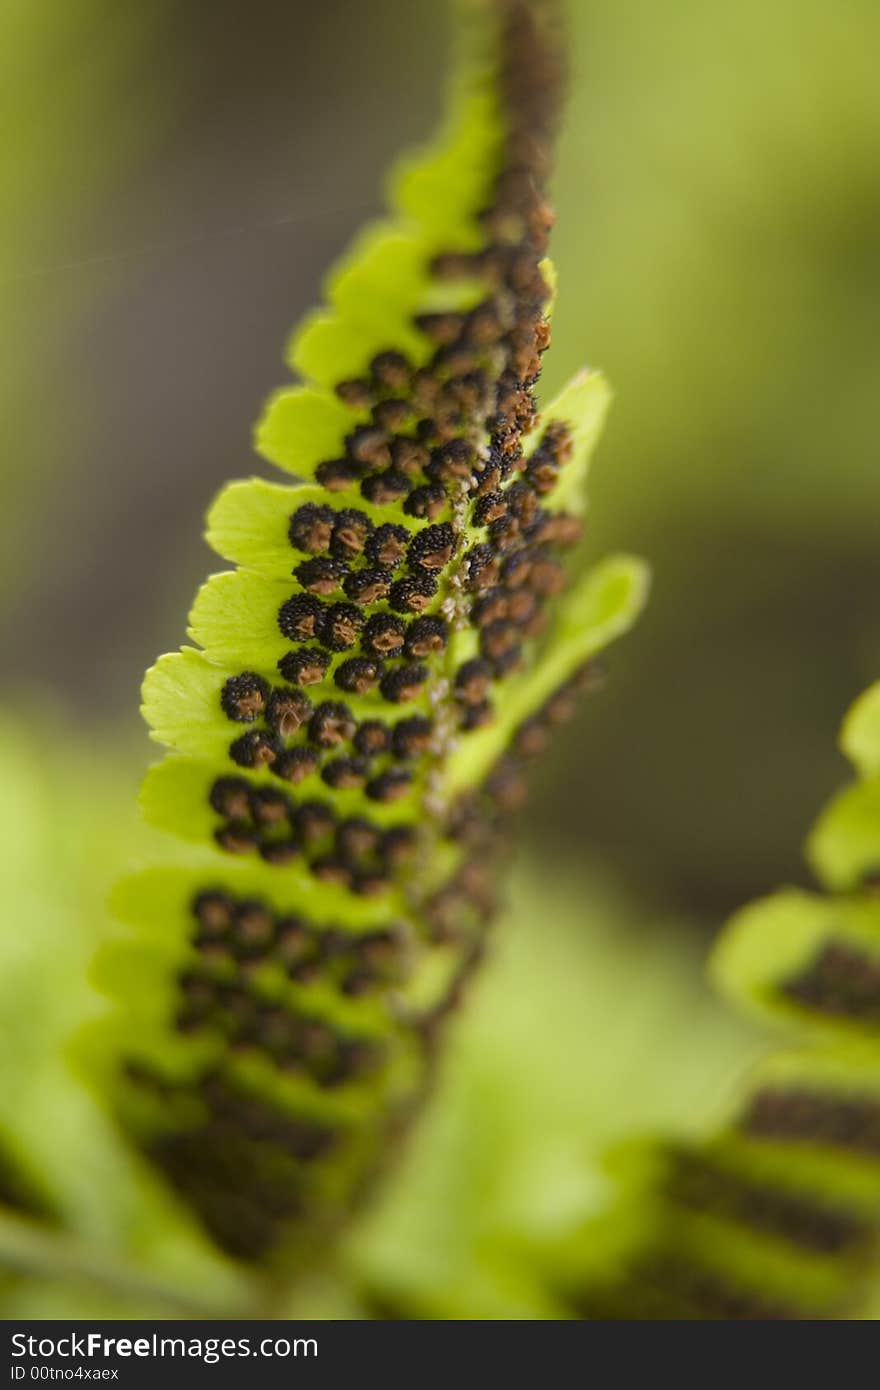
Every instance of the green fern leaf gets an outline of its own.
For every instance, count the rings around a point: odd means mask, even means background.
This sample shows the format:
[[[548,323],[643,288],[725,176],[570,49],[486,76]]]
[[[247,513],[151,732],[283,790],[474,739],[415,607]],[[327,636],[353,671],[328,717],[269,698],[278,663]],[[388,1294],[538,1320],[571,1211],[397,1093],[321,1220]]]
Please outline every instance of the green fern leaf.
[[[192,646],[160,659],[144,680],[144,716],[169,755],[148,773],[141,799],[147,820],[200,846],[186,864],[148,869],[118,885],[114,906],[132,934],[102,952],[97,979],[119,1007],[79,1048],[121,1124],[229,1255],[285,1267],[321,1246],[360,1197],[430,1083],[439,1031],[482,952],[494,902],[493,867],[506,814],[519,800],[523,769],[590,679],[592,657],[631,624],[646,597],[645,569],[627,556],[608,560],[568,590],[584,507],[584,477],[609,399],[601,376],[583,372],[539,419],[534,391],[548,337],[553,275],[544,257],[551,218],[544,196],[559,88],[559,40],[550,5],[504,0],[482,7],[484,55],[457,86],[450,129],[438,147],[400,168],[392,186],[393,216],[367,231],[326,285],[326,304],[295,335],[286,357],[303,381],[274,394],[256,431],[257,450],[296,481],[233,483],[209,512],[208,536],[216,552],[239,567],[207,580],[189,617]]]

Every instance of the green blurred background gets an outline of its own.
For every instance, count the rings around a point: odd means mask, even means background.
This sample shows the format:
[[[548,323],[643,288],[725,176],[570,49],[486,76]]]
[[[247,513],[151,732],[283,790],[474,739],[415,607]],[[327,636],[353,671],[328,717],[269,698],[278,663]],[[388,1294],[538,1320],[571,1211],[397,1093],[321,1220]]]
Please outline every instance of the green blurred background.
[[[698,982],[698,954],[731,908],[781,881],[804,879],[799,846],[812,813],[846,774],[832,741],[843,708],[880,668],[880,471],[876,459],[880,91],[876,79],[880,8],[871,0],[576,0],[571,9],[571,99],[557,180],[559,299],[547,391],[586,361],[607,371],[618,397],[592,479],[594,554],[613,546],[646,554],[656,574],[653,601],[636,634],[612,654],[609,682],[547,759],[526,825],[510,923],[447,1068],[448,1081],[398,1184],[351,1257],[378,1292],[442,1316],[466,1295],[481,1317],[527,1305],[507,1251],[529,1245],[537,1207],[550,1226],[595,1196],[585,1156],[636,1121],[686,1124],[753,1039],[725,1019]],[[36,1146],[64,1086],[56,1045],[86,1005],[85,962],[103,925],[103,887],[142,848],[130,805],[149,750],[137,716],[139,676],[157,652],[179,645],[191,596],[213,559],[199,538],[204,510],[222,481],[257,469],[249,434],[262,397],[283,378],[279,352],[290,325],[317,299],[320,276],[364,219],[379,209],[383,169],[437,120],[452,26],[450,9],[420,0],[264,0],[144,5],[105,0],[5,0],[0,12],[0,384],[4,771],[8,924],[0,1013],[25,1038],[30,1007],[48,1021],[35,1045],[51,1080],[0,1095],[0,1124],[30,1102]],[[562,883],[547,942],[528,920],[537,862]],[[50,989],[42,969],[62,938],[66,975]],[[55,1294],[18,1290],[25,1307],[59,1308]],[[614,1048],[634,1059],[621,1079],[607,1060]],[[559,999],[570,999],[553,1033],[541,1027]],[[427,1215],[453,1207],[458,1221],[432,1228]],[[669,1049],[646,1063],[656,1033]],[[493,1116],[486,1094],[511,1097]],[[425,1258],[412,1269],[412,1229]]]

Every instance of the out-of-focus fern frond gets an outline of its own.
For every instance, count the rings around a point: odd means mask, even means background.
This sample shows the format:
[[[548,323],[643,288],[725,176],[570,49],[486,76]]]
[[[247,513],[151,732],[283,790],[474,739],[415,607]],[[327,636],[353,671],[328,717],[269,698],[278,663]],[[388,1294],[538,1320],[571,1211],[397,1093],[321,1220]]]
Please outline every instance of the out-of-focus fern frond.
[[[876,1283],[880,1229],[880,901],[876,892],[880,863],[878,686],[858,700],[844,724],[842,744],[860,775],[823,813],[808,842],[809,858],[826,891],[818,894],[788,888],[743,910],[728,924],[713,955],[712,976],[735,1003],[789,1031],[796,1048],[769,1055],[745,1081],[727,1124],[704,1142],[649,1141],[627,1145],[611,1156],[609,1167],[623,1183],[624,1195],[608,1215],[573,1237],[559,1258],[566,1275],[559,1280],[572,1309],[588,1317],[708,1319],[823,1319],[864,1315]]]

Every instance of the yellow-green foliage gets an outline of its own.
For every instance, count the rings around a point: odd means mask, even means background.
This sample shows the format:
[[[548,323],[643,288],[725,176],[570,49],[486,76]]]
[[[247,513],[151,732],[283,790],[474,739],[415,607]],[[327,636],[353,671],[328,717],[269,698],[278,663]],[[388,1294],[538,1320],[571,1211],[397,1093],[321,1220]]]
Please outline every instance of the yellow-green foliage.
[[[825,810],[808,840],[808,855],[824,893],[788,889],[746,908],[727,926],[714,952],[711,975],[733,1002],[787,1030],[792,1048],[771,1053],[749,1073],[724,1125],[701,1142],[662,1139],[627,1144],[613,1154],[608,1167],[623,1182],[624,1194],[608,1215],[564,1241],[554,1279],[571,1307],[586,1316],[691,1319],[819,1319],[868,1315],[877,1273],[876,1249],[880,1216],[880,916],[877,889],[880,854],[880,799],[877,794],[880,741],[877,714],[880,687],[874,686],[857,702],[844,724],[842,743],[859,776]]]
[[[645,567],[626,555],[609,558],[578,578],[572,550],[581,534],[587,469],[609,398],[601,376],[582,371],[541,417],[533,395],[548,337],[554,278],[545,253],[551,218],[543,193],[555,120],[558,56],[551,6],[505,2],[485,7],[478,49],[456,86],[448,128],[437,146],[400,166],[391,184],[392,215],[368,229],[325,284],[326,307],[308,318],[288,346],[287,361],[303,380],[274,394],[255,433],[258,451],[295,481],[233,483],[209,511],[210,544],[237,568],[208,579],[189,614],[192,646],[161,658],[144,680],[144,717],[170,754],[148,773],[140,800],[148,822],[197,846],[185,863],[148,869],[117,886],[113,906],[133,933],[100,954],[96,979],[118,1008],[81,1040],[80,1055],[122,1126],[228,1254],[288,1272],[304,1267],[357,1202],[428,1085],[441,1026],[480,956],[493,906],[491,864],[526,765],[592,678],[591,658],[630,626],[646,597]]]

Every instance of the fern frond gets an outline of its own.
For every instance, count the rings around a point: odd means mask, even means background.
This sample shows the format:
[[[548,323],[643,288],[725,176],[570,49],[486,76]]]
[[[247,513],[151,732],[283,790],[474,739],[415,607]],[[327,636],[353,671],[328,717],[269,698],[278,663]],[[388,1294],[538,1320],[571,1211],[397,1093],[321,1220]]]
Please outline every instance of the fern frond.
[[[702,1143],[654,1141],[630,1145],[610,1157],[609,1166],[622,1182],[624,1194],[606,1218],[573,1236],[561,1256],[569,1306],[590,1317],[810,1320],[862,1316],[877,1280],[880,1227],[880,901],[876,892],[880,853],[880,799],[876,774],[880,765],[880,686],[874,686],[856,703],[843,725],[842,744],[859,777],[832,801],[808,840],[808,855],[826,893],[787,889],[745,908],[729,923],[714,952],[711,974],[734,1003],[789,1031],[796,1046],[766,1057],[747,1079],[724,1127]]]
[[[229,1255],[283,1266],[320,1246],[358,1199],[429,1084],[438,1034],[481,953],[494,902],[493,873],[504,816],[519,802],[523,767],[570,712],[596,653],[631,624],[646,595],[644,567],[626,556],[606,561],[564,595],[581,531],[584,476],[609,398],[601,376],[582,373],[540,419],[534,393],[548,336],[552,277],[545,255],[551,215],[544,197],[560,82],[560,44],[551,4],[501,0],[482,6],[484,55],[458,86],[450,128],[440,146],[397,171],[390,218],[367,231],[326,285],[327,307],[306,320],[286,354],[302,382],[275,393],[256,432],[258,451],[297,481],[232,483],[211,507],[207,534],[216,551],[239,568],[210,578],[195,600],[188,633],[196,645],[160,659],[144,680],[144,715],[170,754],[147,775],[141,803],[149,821],[201,846],[187,864],[148,870],[118,886],[114,904],[133,934],[102,953],[98,978],[120,1007],[82,1046],[120,1123]]]

